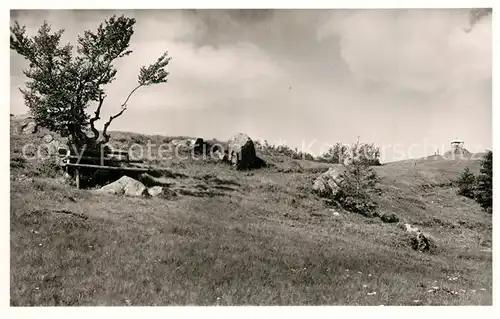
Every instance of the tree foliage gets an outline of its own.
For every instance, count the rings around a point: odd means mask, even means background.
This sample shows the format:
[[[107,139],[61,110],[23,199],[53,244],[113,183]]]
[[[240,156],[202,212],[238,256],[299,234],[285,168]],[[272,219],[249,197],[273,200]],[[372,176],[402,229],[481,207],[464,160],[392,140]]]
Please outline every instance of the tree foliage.
[[[324,162],[335,164],[341,164],[348,158],[351,151],[351,146],[340,143],[336,143],[336,144],[318,158],[319,161]],[[378,147],[373,144],[359,143],[359,141],[356,145],[357,148],[355,152],[359,155],[359,160],[365,163],[370,166],[377,166],[381,165],[379,160],[380,156],[380,151]]]
[[[476,178],[472,172],[470,171],[469,167],[465,167],[465,168],[459,179],[457,180],[458,190],[457,194],[473,199],[475,196],[475,188]]]
[[[346,159],[342,163],[345,169],[341,176],[340,186],[340,190],[336,195],[335,200],[341,204],[347,210],[369,216],[375,215],[376,204],[372,198],[372,194],[377,191],[376,187],[379,180],[378,176],[366,159],[365,150],[359,140],[351,146],[345,155]]]
[[[10,27],[10,48],[29,61],[29,67],[22,72],[27,77],[26,88],[21,89],[25,102],[38,125],[44,126],[65,136],[71,136],[73,144],[82,145],[88,143],[106,143],[110,139],[106,131],[113,120],[122,115],[132,94],[142,87],[167,82],[168,73],[165,69],[171,59],[166,51],[152,65],[140,67],[137,86],[130,92],[116,114],[111,116],[105,124],[101,136],[95,126],[95,122],[101,119],[101,109],[106,98],[105,87],[115,80],[117,73],[114,63],[118,60],[131,54],[129,46],[136,20],[123,16],[112,16],[99,25],[96,31],[87,31],[77,37],[76,52],[71,44],[60,44],[64,29],[53,32],[50,25],[45,21],[34,36],[27,35],[25,26],[21,26],[17,21]],[[93,115],[86,111],[92,104],[97,105]],[[85,132],[90,129],[94,136],[88,136]]]
[[[483,158],[481,162],[480,174],[477,178],[477,182],[475,198],[478,203],[486,210],[490,212],[492,211],[493,193],[493,166],[492,151],[488,151]]]

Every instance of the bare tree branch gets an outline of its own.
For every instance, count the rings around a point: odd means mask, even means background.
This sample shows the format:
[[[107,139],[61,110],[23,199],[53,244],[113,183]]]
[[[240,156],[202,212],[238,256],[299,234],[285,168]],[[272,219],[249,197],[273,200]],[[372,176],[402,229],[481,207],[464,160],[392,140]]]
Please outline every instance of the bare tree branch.
[[[127,103],[130,98],[134,92],[138,90],[139,88],[143,86],[143,84],[140,84],[132,90],[127,97],[125,101],[121,106],[122,107],[121,111],[114,115],[110,117],[108,121],[104,124],[103,132],[102,135],[104,139],[104,143],[107,143],[109,140],[110,136],[111,135],[107,134],[107,130],[112,121],[118,117],[122,115],[127,108]]]

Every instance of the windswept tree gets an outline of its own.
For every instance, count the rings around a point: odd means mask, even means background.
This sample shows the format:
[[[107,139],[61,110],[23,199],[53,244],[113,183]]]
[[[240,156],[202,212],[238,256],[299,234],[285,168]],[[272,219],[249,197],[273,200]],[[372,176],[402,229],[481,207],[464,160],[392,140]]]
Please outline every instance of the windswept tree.
[[[117,71],[113,63],[132,53],[129,46],[136,20],[123,16],[112,16],[99,25],[96,31],[87,31],[77,37],[76,51],[71,44],[60,44],[64,29],[53,32],[49,24],[45,21],[34,36],[26,35],[26,27],[21,25],[16,21],[10,29],[10,48],[29,61],[29,67],[22,72],[27,77],[26,88],[21,89],[25,102],[38,125],[45,127],[71,138],[71,142],[78,146],[89,145],[95,146],[107,143],[110,137],[108,130],[111,123],[125,112],[130,98],[141,87],[167,82],[168,72],[165,70],[171,59],[165,51],[154,63],[140,68],[136,85],[125,98],[118,111],[105,122],[101,133],[95,126],[96,121],[101,120],[101,111],[106,97],[105,88],[116,79]],[[89,114],[88,109],[91,105],[95,105],[95,112]],[[86,134],[90,129],[92,136]]]

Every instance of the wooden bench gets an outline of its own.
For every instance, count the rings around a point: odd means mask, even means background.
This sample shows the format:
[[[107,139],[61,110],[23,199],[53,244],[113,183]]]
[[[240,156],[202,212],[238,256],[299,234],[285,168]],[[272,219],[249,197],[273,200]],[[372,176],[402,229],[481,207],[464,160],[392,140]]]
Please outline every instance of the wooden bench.
[[[90,169],[132,172],[147,172],[151,170],[150,168],[141,167],[119,166],[113,166],[105,165],[105,163],[110,161],[117,162],[124,164],[143,163],[143,160],[131,160],[127,151],[119,150],[113,150],[105,152],[101,156],[100,152],[83,152],[83,155],[77,155],[65,149],[59,149],[58,153],[62,160],[61,166],[63,166],[66,170],[70,167],[75,168],[75,180],[77,189],[80,189],[80,169]],[[84,163],[80,163],[81,160],[89,160],[94,162],[99,161],[100,165]]]

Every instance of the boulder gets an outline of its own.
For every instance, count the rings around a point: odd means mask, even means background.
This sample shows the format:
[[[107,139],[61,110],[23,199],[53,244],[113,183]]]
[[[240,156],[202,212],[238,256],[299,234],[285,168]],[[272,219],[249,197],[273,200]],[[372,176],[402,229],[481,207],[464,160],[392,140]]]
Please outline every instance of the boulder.
[[[321,197],[332,198],[339,192],[340,188],[340,184],[342,179],[341,176],[343,172],[340,168],[329,167],[329,170],[320,175],[313,183],[313,191]]]
[[[193,150],[195,154],[202,154],[208,151],[208,147],[207,143],[202,139],[204,138],[197,138],[193,146]]]
[[[228,143],[229,150],[228,151],[228,161],[238,169],[240,170],[245,169],[259,168],[265,166],[264,161],[257,157],[254,144],[251,138],[247,135],[242,133],[238,133],[231,138]]]
[[[99,189],[99,193],[100,192],[111,194],[123,194],[127,196],[137,197],[143,195],[148,189],[140,182],[128,176],[124,176],[114,182],[106,185]]]

